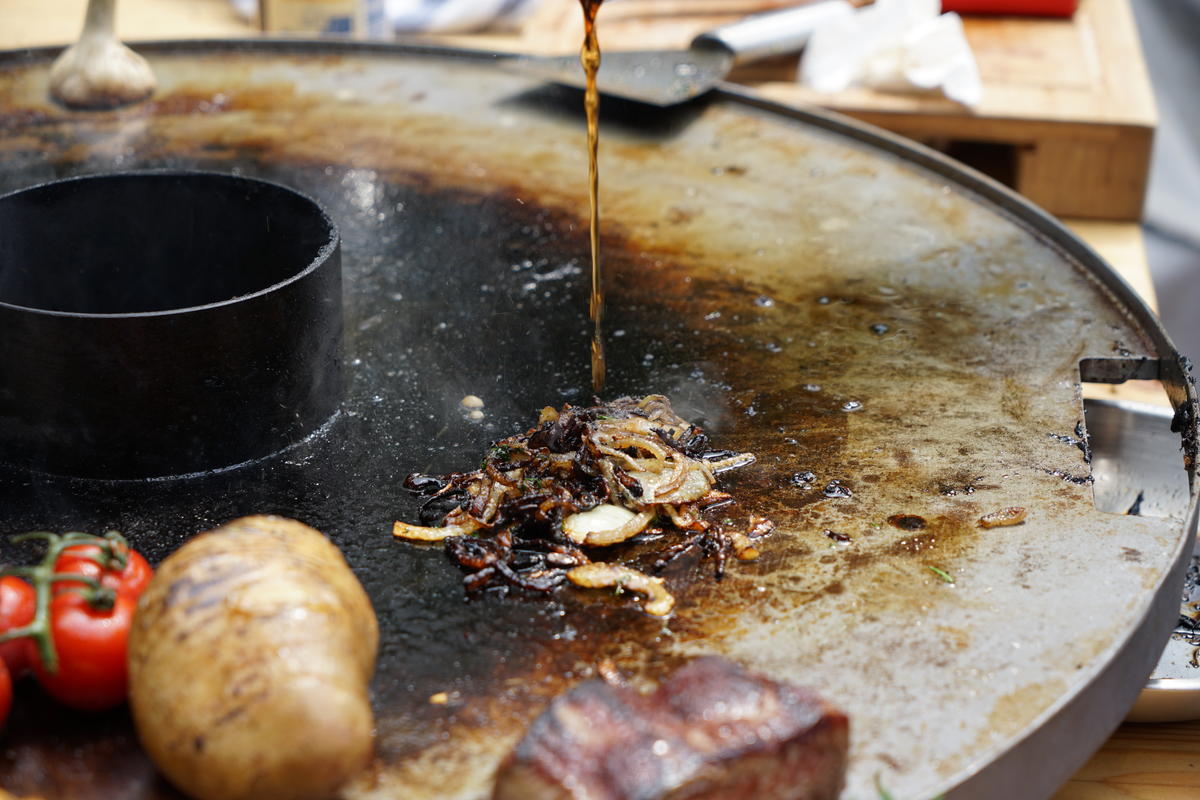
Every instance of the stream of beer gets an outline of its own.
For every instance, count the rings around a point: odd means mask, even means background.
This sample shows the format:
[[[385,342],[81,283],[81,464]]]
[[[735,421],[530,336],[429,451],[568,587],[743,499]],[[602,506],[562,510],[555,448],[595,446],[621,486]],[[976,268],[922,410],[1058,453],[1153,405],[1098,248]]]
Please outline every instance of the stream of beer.
[[[606,378],[606,360],[603,336],[604,293],[599,250],[599,174],[598,170],[599,112],[599,95],[596,84],[596,76],[600,67],[601,57],[595,26],[596,16],[603,0],[580,0],[584,16],[585,34],[581,54],[581,61],[586,77],[585,107],[587,118],[590,216],[589,225],[591,256],[591,289],[589,313],[592,324],[591,355],[592,385],[594,394],[599,397],[603,390]]]

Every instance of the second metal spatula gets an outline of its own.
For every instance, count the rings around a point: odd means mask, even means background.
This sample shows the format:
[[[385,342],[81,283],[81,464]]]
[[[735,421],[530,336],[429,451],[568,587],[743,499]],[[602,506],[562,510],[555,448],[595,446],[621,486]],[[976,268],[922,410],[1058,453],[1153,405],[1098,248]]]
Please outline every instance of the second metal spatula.
[[[721,81],[735,65],[800,50],[817,26],[835,16],[853,13],[853,6],[845,0],[823,0],[819,2],[754,16],[697,36],[686,51],[613,51],[604,53],[597,81],[598,89],[604,94],[664,106],[684,102],[708,91]],[[517,56],[501,61],[503,67],[540,77],[551,82],[583,87],[584,75],[577,55],[564,56]]]

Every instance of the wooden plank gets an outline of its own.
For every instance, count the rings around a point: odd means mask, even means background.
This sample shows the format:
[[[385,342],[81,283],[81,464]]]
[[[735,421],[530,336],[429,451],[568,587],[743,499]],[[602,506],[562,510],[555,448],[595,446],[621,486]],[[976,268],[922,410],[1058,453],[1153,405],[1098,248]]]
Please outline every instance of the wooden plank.
[[[257,26],[244,20],[236,14],[228,0],[120,0],[117,5],[116,23],[118,35],[126,40],[139,40],[244,36],[257,34]],[[86,0],[0,0],[0,48],[8,49],[38,46],[67,44],[77,39],[83,24]]]
[[[1157,309],[1157,299],[1149,267],[1141,226],[1136,223],[1073,219],[1064,219],[1064,223],[1099,254],[1131,287],[1151,309]],[[1085,384],[1084,397],[1129,401],[1162,406],[1170,405],[1164,389],[1158,381],[1128,381],[1121,384]]]
[[[1053,800],[1195,800],[1200,794],[1200,722],[1145,724],[1123,724],[1103,747],[1054,795]]]
[[[1077,219],[1063,219],[1064,224],[1089,245],[1123,277],[1150,308],[1157,309],[1157,298],[1150,272],[1141,226],[1135,223],[1127,223]]]

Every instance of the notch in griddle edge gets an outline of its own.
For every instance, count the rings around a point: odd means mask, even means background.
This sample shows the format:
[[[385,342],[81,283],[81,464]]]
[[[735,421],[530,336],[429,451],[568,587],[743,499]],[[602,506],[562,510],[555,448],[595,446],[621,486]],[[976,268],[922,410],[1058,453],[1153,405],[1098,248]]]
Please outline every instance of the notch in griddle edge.
[[[1185,456],[1189,441],[1177,429],[1176,414],[1172,409],[1162,383],[1162,365],[1159,359],[1142,357],[1123,358],[1085,358],[1078,363],[1083,391],[1084,426],[1093,481],[1093,500],[1098,510],[1110,513],[1156,517],[1186,517],[1190,498],[1190,477]],[[1144,382],[1137,394],[1145,394],[1145,402],[1112,398],[1111,386],[1130,381]]]

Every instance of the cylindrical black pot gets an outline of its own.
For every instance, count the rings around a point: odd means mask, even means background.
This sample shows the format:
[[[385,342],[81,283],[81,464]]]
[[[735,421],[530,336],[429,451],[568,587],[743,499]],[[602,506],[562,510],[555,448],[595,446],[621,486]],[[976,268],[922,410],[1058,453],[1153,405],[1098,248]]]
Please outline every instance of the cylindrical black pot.
[[[0,462],[50,473],[119,479],[179,475],[225,467],[268,455],[312,432],[335,412],[341,395],[341,276],[339,236],[335,224],[315,202],[283,186],[240,177],[200,172],[149,172],[100,175],[52,182],[0,197]]]

